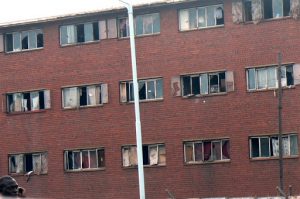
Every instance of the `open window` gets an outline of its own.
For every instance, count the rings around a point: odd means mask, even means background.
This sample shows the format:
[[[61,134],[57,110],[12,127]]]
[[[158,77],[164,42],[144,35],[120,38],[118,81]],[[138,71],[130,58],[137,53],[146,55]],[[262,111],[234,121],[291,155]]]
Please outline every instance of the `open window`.
[[[42,30],[38,29],[34,30],[9,33],[5,34],[5,40],[6,48],[6,52],[11,52],[22,51],[32,49],[36,49],[43,48],[44,43],[43,40],[43,34]]]
[[[33,153],[19,154],[9,155],[9,173],[12,174],[24,174],[33,170],[34,174],[44,174],[48,173],[48,155],[45,151],[41,153]]]
[[[105,166],[105,159],[104,150],[103,148],[100,148],[96,149],[88,149],[72,150],[68,150],[64,152],[65,164],[65,170],[69,171],[82,170],[89,170],[93,169],[104,168]]]
[[[261,158],[278,157],[279,155],[279,140],[278,135],[272,135],[270,136],[266,136],[252,137],[249,139],[250,147],[250,158]],[[290,134],[288,135],[283,135],[282,137],[283,149],[283,155],[284,157],[293,156],[297,156],[298,154],[298,136],[295,134]]]
[[[143,165],[153,166],[158,165],[165,165],[166,163],[166,154],[165,145],[163,144],[153,144],[149,145],[143,145]],[[137,157],[137,147],[135,146],[124,146],[123,145],[122,150],[123,167],[130,167],[135,166],[138,164]]]
[[[179,30],[183,31],[186,30],[199,29],[209,27],[224,25],[224,16],[223,5],[211,5],[213,6],[199,7],[195,8],[183,9],[179,11]]]
[[[154,100],[159,99],[163,99],[163,80],[162,78],[158,78],[156,79],[152,79],[138,80],[139,98],[139,100],[144,101]],[[134,101],[134,96],[133,83],[132,81],[128,81],[126,82],[120,82],[120,98],[121,102],[130,102]]]
[[[95,106],[100,105],[106,103],[108,103],[108,89],[107,84],[99,84],[97,85],[90,85],[74,87],[63,88],[62,91],[63,104],[63,108],[71,108],[80,107]]]
[[[229,139],[222,139],[218,140],[202,140],[190,141],[184,142],[184,154],[185,160],[184,158],[185,163],[197,163],[210,162],[219,161],[230,160],[230,144]]]
[[[231,71],[227,71],[225,72],[221,72],[207,73],[197,74],[187,75],[181,76],[181,80],[182,96],[187,96],[185,97],[193,96],[197,96],[209,94],[219,93],[230,92],[234,90],[234,85],[233,72]]]
[[[11,113],[16,112],[21,112],[36,111],[40,110],[49,109],[51,108],[50,91],[48,90],[41,90],[37,91],[30,91],[26,92],[12,93],[6,94],[7,102],[7,112]]]
[[[250,68],[246,70],[247,76],[247,88],[250,92],[252,90],[273,89],[278,87],[277,78],[277,67],[275,66],[269,66],[267,67]],[[295,83],[295,79],[294,76],[299,77],[298,73],[299,71],[297,65],[289,64],[281,66],[281,83],[283,87],[286,87],[296,85],[298,82]]]

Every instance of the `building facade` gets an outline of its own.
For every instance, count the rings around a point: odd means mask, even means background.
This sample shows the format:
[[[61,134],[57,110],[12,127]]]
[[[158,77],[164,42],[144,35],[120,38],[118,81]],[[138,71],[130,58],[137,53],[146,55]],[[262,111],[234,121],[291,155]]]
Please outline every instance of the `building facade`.
[[[146,197],[155,199],[166,198],[204,198],[219,197],[278,196],[279,176],[278,117],[277,78],[278,52],[282,53],[281,81],[283,88],[283,107],[282,111],[284,191],[291,185],[293,194],[300,195],[299,149],[300,109],[297,100],[300,96],[299,86],[300,80],[300,25],[299,16],[300,4],[298,0],[234,0],[214,1],[200,0],[182,1],[166,1],[134,7],[139,91],[143,145],[143,157]],[[1,130],[0,175],[13,175],[19,183],[26,188],[28,197],[71,198],[139,198],[132,77],[127,11],[123,8],[5,25],[0,26],[0,88],[2,104],[0,118]]]

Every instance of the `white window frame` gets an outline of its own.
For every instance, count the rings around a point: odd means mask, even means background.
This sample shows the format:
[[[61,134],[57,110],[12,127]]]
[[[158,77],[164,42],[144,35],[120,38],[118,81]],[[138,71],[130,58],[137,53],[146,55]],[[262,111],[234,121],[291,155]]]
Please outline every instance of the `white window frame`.
[[[224,11],[224,5],[222,4],[218,4],[214,5],[198,7],[193,7],[185,9],[180,9],[179,12],[179,31],[186,31],[191,30],[204,29],[213,27],[224,26],[224,23],[219,25],[217,25],[217,19],[214,12],[214,22],[215,21],[214,25],[212,25],[208,26],[208,20],[207,9],[213,7],[214,7],[214,11],[218,8],[219,7],[221,7]],[[196,28],[190,28],[190,27],[187,29],[182,29],[181,18],[181,12],[184,11],[189,11],[191,9],[196,9],[196,19],[197,23]],[[205,13],[205,25],[204,27],[200,27],[199,24],[199,11],[200,9],[204,9]],[[224,16],[223,17],[224,19]]]

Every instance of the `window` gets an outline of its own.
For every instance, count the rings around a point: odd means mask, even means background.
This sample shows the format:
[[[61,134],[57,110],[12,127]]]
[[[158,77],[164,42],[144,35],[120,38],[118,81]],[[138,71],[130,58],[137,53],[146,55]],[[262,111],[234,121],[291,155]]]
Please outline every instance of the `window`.
[[[189,141],[184,143],[184,151],[185,163],[193,163],[212,162],[217,161],[230,160],[230,143],[228,139],[223,139],[219,140],[207,140]]]
[[[279,140],[277,135],[273,135],[275,136],[270,136],[252,137],[249,139],[250,149],[250,158],[272,157],[278,157],[279,155]],[[283,135],[282,137],[283,149],[283,156],[287,157],[288,156],[293,156],[298,155],[298,136],[294,134],[289,134],[291,135]]]
[[[69,171],[82,170],[89,170],[93,169],[104,168],[105,166],[105,159],[104,150],[103,148],[100,148],[96,149],[90,149],[72,150],[68,150],[64,152],[65,164],[65,170]]]
[[[46,174],[48,171],[48,155],[45,151],[41,153],[33,153],[19,154],[9,155],[9,173],[12,174],[24,174],[28,172],[32,171],[36,174]]]
[[[119,21],[118,25],[119,33],[119,38],[123,38],[131,36],[129,34],[129,23],[128,18],[121,18],[117,21]]]
[[[136,35],[144,35],[158,33],[160,32],[160,17],[159,13],[152,13],[154,14],[139,15],[135,17],[135,21]]]
[[[221,93],[226,92],[233,91],[233,73],[229,71],[226,72],[219,72],[207,73],[188,75],[181,76],[182,96],[207,95],[205,94]]]
[[[48,109],[51,107],[50,96],[50,91],[48,90],[41,90],[39,91],[32,91],[15,93],[11,93],[6,95],[7,97],[7,111],[11,113],[14,112],[20,112],[35,111],[39,110]]]
[[[152,144],[150,145],[143,145],[143,165],[153,166],[156,165],[166,165],[166,156],[165,145],[163,144]],[[137,157],[137,147],[135,146],[124,146],[123,148],[122,146],[122,151],[123,167],[130,167],[135,166],[138,164]]]
[[[43,48],[43,34],[42,30],[38,29],[37,30],[33,30],[27,31],[17,32],[9,33],[5,35],[6,47],[6,52],[14,52],[27,50],[32,49],[36,49]]]
[[[276,66],[271,66],[267,67],[255,68],[250,68],[246,70],[247,76],[247,86],[248,90],[254,90],[269,89],[273,89],[278,87],[277,78],[277,71]],[[294,85],[294,68],[292,64],[288,65],[285,65],[281,67],[281,83],[283,87],[290,86]]]
[[[263,0],[263,1],[264,19],[277,18],[279,18],[285,16],[289,16],[290,8],[290,0]]]
[[[212,27],[222,25],[224,25],[224,16],[223,5],[212,5],[214,6],[201,7],[186,9],[180,10],[179,13],[179,22],[180,20],[179,28],[181,31],[188,30],[199,29],[208,27]]]
[[[62,91],[62,100],[63,108],[70,108],[81,107],[94,106],[106,103],[108,103],[108,99],[107,84],[100,84],[96,85],[92,85],[73,87],[63,88]]]
[[[68,25],[62,26],[60,27],[61,45],[90,42],[99,40],[99,29],[98,22],[94,22],[92,23],[86,23],[74,25]]]
[[[156,79],[138,80],[139,98],[139,100],[143,101],[159,99],[163,99],[163,81],[164,80],[161,78]],[[127,82],[121,82],[120,85],[120,97],[121,102],[130,102],[134,101],[133,83],[134,82],[131,81]]]

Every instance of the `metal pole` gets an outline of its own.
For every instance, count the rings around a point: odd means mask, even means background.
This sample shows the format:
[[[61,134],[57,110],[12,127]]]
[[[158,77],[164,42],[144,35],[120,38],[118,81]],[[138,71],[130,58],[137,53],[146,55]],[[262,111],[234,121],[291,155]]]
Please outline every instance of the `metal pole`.
[[[279,183],[279,187],[281,191],[280,194],[281,196],[285,196],[283,194],[284,190],[283,177],[283,153],[282,134],[282,93],[281,74],[281,69],[282,55],[280,51],[278,54],[278,66],[277,71],[278,89],[278,129],[279,147],[279,178],[280,176]]]
[[[122,0],[118,0],[124,4],[128,11],[129,26],[130,40],[131,53],[132,69],[133,82],[134,90],[134,102],[135,108],[136,130],[136,137],[137,149],[138,167],[139,185],[139,189],[140,199],[145,199],[145,195],[144,174],[143,160],[142,145],[142,135],[141,130],[140,115],[139,100],[138,85],[137,76],[136,55],[135,43],[134,32],[133,11],[133,5],[128,2]]]

